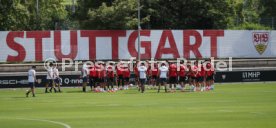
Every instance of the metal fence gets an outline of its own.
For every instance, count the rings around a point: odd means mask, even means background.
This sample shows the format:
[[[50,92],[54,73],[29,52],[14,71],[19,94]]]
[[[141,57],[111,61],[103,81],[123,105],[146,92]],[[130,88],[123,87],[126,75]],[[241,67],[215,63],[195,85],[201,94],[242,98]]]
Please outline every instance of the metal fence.
[[[252,20],[254,19],[248,19],[236,18],[235,22],[236,21],[235,25],[237,26],[242,24],[243,23],[245,22],[243,21],[252,22],[250,23],[255,23],[265,26],[269,27],[273,30],[275,30],[276,28],[276,17],[261,17],[263,18],[256,19]]]

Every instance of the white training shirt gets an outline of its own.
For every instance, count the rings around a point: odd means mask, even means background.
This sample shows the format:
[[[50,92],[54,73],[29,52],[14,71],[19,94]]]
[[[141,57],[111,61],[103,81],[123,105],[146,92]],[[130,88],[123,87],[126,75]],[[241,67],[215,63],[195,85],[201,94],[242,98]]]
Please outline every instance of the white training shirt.
[[[168,67],[164,66],[162,66],[159,68],[160,74],[160,78],[167,78],[167,74],[169,70],[168,71]]]
[[[59,78],[59,72],[57,68],[55,68],[54,67],[53,72],[54,79]]]
[[[54,75],[53,71],[53,68],[51,67],[50,66],[47,70],[47,79],[53,79],[54,78],[53,73]]]
[[[30,69],[28,72],[28,82],[32,82],[31,83],[35,82],[36,72],[34,69]]]
[[[142,79],[146,79],[146,74],[147,68],[145,66],[141,66],[139,67],[138,68],[139,74],[139,78]]]
[[[82,70],[82,77],[87,77],[88,75],[88,69],[85,67],[83,67]]]

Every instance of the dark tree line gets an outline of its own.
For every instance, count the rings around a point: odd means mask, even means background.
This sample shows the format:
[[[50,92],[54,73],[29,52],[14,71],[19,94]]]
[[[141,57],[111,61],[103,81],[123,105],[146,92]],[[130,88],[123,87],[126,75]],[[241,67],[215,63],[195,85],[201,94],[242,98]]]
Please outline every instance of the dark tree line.
[[[137,15],[137,0],[76,0],[75,5],[70,4],[73,0],[39,0],[39,11],[36,7],[36,0],[0,0],[0,30],[44,30],[67,29],[137,29],[137,24],[138,20]],[[270,29],[271,25],[264,26],[260,24],[260,18],[275,18],[274,22],[276,23],[276,0],[140,0],[141,6],[141,23],[142,29]],[[76,11],[72,11],[71,6],[76,6]]]

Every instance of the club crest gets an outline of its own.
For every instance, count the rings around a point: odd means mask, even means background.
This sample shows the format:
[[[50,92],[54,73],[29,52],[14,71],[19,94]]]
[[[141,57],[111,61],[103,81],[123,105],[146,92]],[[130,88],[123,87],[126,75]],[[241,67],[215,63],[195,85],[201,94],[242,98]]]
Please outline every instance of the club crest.
[[[267,32],[254,32],[253,35],[253,43],[257,51],[261,56],[265,51],[269,42],[269,33]]]

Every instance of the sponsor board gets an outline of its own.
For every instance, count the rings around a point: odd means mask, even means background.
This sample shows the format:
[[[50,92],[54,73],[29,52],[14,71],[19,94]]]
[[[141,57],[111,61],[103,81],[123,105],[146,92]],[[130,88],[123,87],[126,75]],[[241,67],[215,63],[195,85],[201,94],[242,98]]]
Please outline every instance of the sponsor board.
[[[0,76],[0,88],[12,88],[29,87],[28,84],[28,77],[26,76]],[[61,86],[81,86],[82,80],[79,75],[64,75],[60,77],[61,79]],[[37,76],[37,80],[36,87],[44,87],[47,82],[46,77],[44,76]]]
[[[230,72],[217,72],[215,76],[215,81],[218,82],[223,82],[221,83],[228,82],[254,82],[271,81],[276,81],[276,76],[275,78],[276,71],[234,71]]]
[[[234,82],[259,82],[272,81],[276,81],[275,73],[276,75],[276,70],[274,71],[243,71],[221,72],[217,72],[215,76],[215,82],[221,83]],[[29,87],[28,84],[27,76],[0,76],[0,88],[18,88]],[[63,75],[61,76],[62,82],[62,87],[81,87],[82,83],[82,80],[79,75]],[[37,76],[38,82],[36,86],[37,87],[44,87],[46,82],[45,76]],[[131,75],[132,77],[131,79],[133,83],[133,76],[135,75]]]

